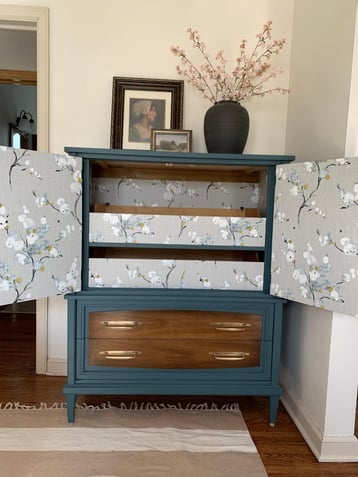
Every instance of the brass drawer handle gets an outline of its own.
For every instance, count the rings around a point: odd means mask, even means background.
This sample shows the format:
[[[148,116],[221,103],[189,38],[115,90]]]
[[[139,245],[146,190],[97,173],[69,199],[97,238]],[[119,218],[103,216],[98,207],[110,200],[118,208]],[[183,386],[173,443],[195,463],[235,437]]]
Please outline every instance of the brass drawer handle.
[[[217,330],[220,331],[226,331],[241,332],[246,331],[247,328],[251,326],[251,324],[249,323],[235,322],[214,322],[210,324]]]
[[[220,360],[235,361],[239,361],[243,360],[251,354],[247,352],[210,352],[209,354],[215,358],[213,359]]]
[[[139,351],[135,351],[125,350],[121,351],[117,350],[119,351],[101,351],[98,353],[106,358],[104,359],[113,360],[127,360],[134,359],[139,355],[142,353]]]
[[[115,321],[101,321],[101,323],[105,328],[118,329],[126,330],[133,329],[137,328],[141,323],[142,322],[134,321],[117,320]]]

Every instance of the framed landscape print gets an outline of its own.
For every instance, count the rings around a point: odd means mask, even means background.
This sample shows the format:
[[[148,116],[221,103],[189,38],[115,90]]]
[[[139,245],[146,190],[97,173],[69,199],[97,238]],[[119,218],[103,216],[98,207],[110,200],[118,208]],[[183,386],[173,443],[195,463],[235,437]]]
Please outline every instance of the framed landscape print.
[[[156,129],[181,129],[183,114],[183,80],[170,80],[114,77],[113,82],[111,128],[111,142],[110,147],[116,149],[145,149],[150,150],[151,144],[151,130]]]
[[[162,129],[158,130],[152,129],[151,138],[151,150],[155,151],[172,152],[191,152],[192,146],[192,130],[180,130]]]

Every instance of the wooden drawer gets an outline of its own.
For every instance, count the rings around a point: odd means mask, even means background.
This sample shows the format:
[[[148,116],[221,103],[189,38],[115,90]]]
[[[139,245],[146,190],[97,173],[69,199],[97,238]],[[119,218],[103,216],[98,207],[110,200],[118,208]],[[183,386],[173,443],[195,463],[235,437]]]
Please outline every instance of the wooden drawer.
[[[239,368],[256,366],[260,365],[260,348],[261,342],[253,340],[249,341],[205,340],[151,340],[133,339],[127,340],[123,339],[90,339],[88,343],[88,363],[92,365],[116,367],[152,368],[163,369]]]
[[[144,310],[140,311],[122,310],[120,311],[98,312],[89,312],[89,338],[138,338],[157,339],[161,338],[192,339],[198,339],[261,340],[262,315],[227,312],[199,311],[171,310]]]

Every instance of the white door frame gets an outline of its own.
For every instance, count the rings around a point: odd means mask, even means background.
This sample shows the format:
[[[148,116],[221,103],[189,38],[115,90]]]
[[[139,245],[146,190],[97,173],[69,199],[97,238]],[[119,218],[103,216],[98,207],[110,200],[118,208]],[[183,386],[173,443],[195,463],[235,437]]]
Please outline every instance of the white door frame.
[[[27,30],[33,30],[37,32],[37,135],[38,139],[37,146],[39,151],[48,152],[49,148],[49,12],[48,8],[7,5],[0,5],[0,28]],[[36,301],[36,373],[41,374],[47,374],[48,349],[47,345],[48,341],[47,327],[48,317],[48,312],[47,299],[41,299]]]

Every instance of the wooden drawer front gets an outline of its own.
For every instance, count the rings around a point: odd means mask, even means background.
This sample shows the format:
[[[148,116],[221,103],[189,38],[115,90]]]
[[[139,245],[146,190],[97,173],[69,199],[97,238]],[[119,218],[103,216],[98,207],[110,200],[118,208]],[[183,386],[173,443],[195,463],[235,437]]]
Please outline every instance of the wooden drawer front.
[[[227,312],[166,310],[156,310],[95,312],[89,313],[89,338],[138,338],[157,339],[162,338],[193,339],[223,339],[242,340],[261,339],[262,317],[259,315]]]
[[[135,339],[127,340],[115,339],[111,340],[101,339],[88,340],[88,363],[92,365],[116,367],[152,368],[167,369],[225,368],[238,368],[258,366],[260,362],[260,341],[249,341],[199,340],[147,340]]]

